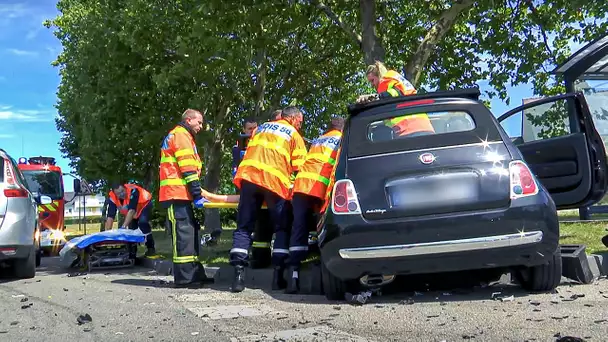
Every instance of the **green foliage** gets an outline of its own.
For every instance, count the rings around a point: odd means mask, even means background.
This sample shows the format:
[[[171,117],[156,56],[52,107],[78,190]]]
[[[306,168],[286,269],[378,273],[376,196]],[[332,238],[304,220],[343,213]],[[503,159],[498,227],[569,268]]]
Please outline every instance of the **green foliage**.
[[[542,2],[518,1],[373,1],[252,1],[239,3],[216,0],[203,1],[111,0],[107,1],[59,0],[57,7],[61,14],[47,23],[64,47],[54,64],[60,69],[61,81],[58,91],[58,128],[62,133],[61,150],[79,174],[101,189],[111,181],[123,179],[137,181],[157,196],[159,151],[163,137],[179,121],[181,112],[190,107],[206,110],[205,120],[209,127],[198,138],[199,151],[204,152],[206,171],[205,186],[220,193],[232,193],[230,148],[237,137],[243,117],[252,115],[263,121],[276,108],[295,103],[306,112],[303,135],[311,139],[320,134],[331,114],[344,114],[345,106],[361,94],[372,92],[362,72],[370,55],[385,60],[392,69],[409,71],[407,77],[415,80],[421,91],[471,86],[488,79],[491,88],[485,95],[508,100],[507,86],[532,81],[536,94],[545,95],[563,91],[560,81],[547,73],[569,55],[568,41],[589,41],[606,32],[606,22],[598,23],[608,10],[608,3],[595,1],[568,2],[560,0]],[[538,119],[545,125],[558,125],[546,134],[559,132],[558,115]],[[225,211],[224,217],[233,217],[234,211]]]

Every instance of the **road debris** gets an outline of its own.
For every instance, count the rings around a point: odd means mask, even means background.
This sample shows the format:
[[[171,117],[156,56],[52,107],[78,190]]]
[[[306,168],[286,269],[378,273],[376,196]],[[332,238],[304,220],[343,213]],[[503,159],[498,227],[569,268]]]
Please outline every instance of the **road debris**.
[[[370,297],[371,299],[372,292],[370,291],[367,291],[363,292],[358,293],[360,294],[355,295],[348,293],[345,294],[345,300],[351,304],[352,305],[361,305],[366,304]]]
[[[199,332],[191,332],[192,337],[193,336],[195,336],[199,335]]]
[[[30,302],[29,304],[23,305],[22,304],[21,309],[25,309],[29,308],[34,304]]]
[[[508,296],[498,297],[497,299],[502,302],[507,302],[514,301],[514,295],[512,295]]]
[[[28,301],[28,298],[23,298],[19,301],[23,303]]]
[[[583,338],[568,336],[563,336],[565,337],[560,337],[555,341],[558,342],[584,342],[585,340],[581,339]]]
[[[403,300],[398,303],[401,305],[413,305],[415,303],[413,299],[411,298],[406,299],[408,300]]]
[[[535,306],[539,306],[541,303],[538,301],[530,301],[529,304]]]
[[[77,319],[78,324],[80,325],[92,322],[92,318],[88,313],[84,315],[79,315],[79,317]]]
[[[12,295],[12,298],[18,298],[25,297],[25,295],[21,294],[17,295]]]

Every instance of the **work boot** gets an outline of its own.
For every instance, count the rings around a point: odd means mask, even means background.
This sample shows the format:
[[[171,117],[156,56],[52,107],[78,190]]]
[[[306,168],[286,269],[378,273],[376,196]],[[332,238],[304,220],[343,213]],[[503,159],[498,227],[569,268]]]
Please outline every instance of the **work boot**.
[[[285,280],[283,275],[284,271],[284,267],[280,266],[276,266],[274,269],[273,279],[272,284],[272,290],[281,290],[286,288],[287,287],[287,283]]]
[[[287,270],[287,286],[285,290],[286,295],[287,294],[294,294],[299,293],[300,289],[299,278],[299,274],[300,268],[295,266],[290,266]]]
[[[144,256],[146,257],[155,256],[156,254],[155,248],[148,248],[145,253]]]
[[[236,265],[238,266],[234,266],[234,276],[231,289],[232,292],[241,292],[244,290],[245,286],[245,267],[241,265]]]

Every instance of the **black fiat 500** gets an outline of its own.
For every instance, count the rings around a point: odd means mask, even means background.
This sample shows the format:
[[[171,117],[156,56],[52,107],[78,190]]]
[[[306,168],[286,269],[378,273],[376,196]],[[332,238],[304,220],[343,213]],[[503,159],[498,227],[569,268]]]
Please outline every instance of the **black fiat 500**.
[[[605,149],[582,94],[569,94],[541,99],[512,110],[497,119],[479,99],[479,89],[432,93],[379,100],[371,103],[348,106],[349,116],[345,127],[330,205],[318,224],[323,288],[328,299],[342,299],[351,285],[383,285],[402,275],[484,269],[512,271],[524,288],[536,291],[552,291],[560,282],[562,265],[559,244],[559,224],[556,210],[582,207],[597,203],[604,195],[607,188]],[[416,117],[430,120],[434,132],[409,135],[395,129],[394,122]],[[509,137],[501,125],[519,116],[521,121],[514,126],[522,131],[518,137]],[[553,126],[543,126],[542,118],[552,117]]]

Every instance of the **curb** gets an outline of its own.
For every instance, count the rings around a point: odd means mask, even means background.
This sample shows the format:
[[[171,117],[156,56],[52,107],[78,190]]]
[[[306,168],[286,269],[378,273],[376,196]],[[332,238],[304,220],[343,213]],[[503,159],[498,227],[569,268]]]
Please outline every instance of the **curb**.
[[[300,294],[322,295],[321,273],[319,264],[304,266],[300,272]],[[273,268],[255,269],[247,268],[245,274],[246,287],[251,288],[269,288],[273,275]],[[136,264],[152,269],[160,276],[168,276],[172,275],[172,269],[173,265],[171,261],[163,259],[151,259],[143,257],[137,259]],[[230,284],[232,280],[233,270],[232,266],[223,266],[219,267],[205,266],[205,273],[210,278],[214,278],[215,284]]]
[[[605,255],[597,254],[591,254],[586,256],[589,264],[589,267],[595,279],[604,276],[608,276],[608,258],[605,258]]]

